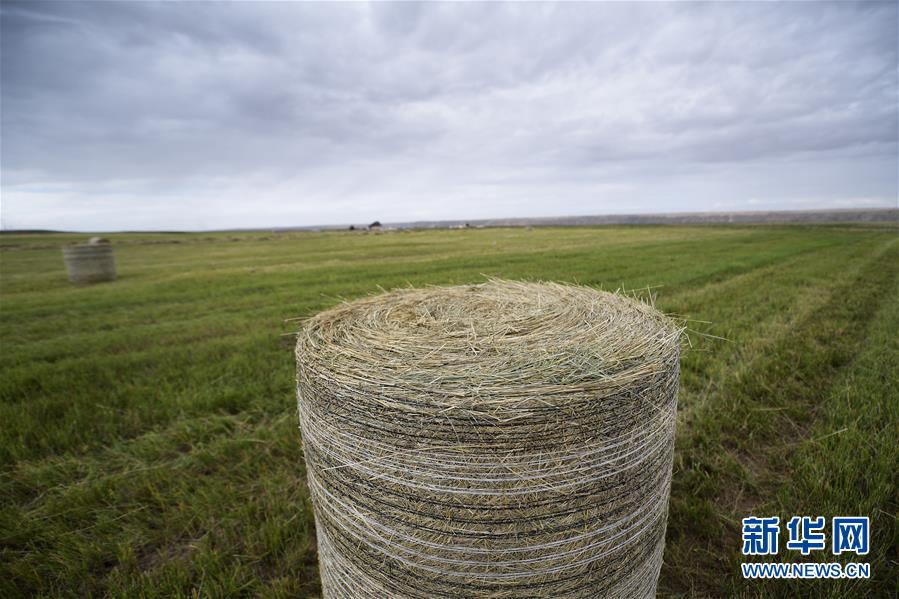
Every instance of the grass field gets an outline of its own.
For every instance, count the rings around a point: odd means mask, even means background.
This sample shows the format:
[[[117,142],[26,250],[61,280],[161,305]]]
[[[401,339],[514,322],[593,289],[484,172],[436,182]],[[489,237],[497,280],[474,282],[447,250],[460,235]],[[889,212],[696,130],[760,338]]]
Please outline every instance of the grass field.
[[[473,282],[488,276],[574,282],[611,289],[651,289],[661,310],[690,319],[692,346],[683,356],[677,448],[665,561],[659,589],[665,595],[892,596],[899,591],[899,492],[899,234],[894,226],[634,227],[499,229],[362,234],[345,233],[113,235],[120,280],[81,289],[67,283],[59,246],[74,237],[58,235],[2,235],[0,261],[0,596],[316,596],[319,592],[313,521],[306,493],[294,398],[293,318],[310,315],[339,301],[395,286]],[[746,583],[739,577],[740,518],[751,515],[869,515],[872,519],[871,580]],[[780,561],[801,561],[799,553],[782,551]]]

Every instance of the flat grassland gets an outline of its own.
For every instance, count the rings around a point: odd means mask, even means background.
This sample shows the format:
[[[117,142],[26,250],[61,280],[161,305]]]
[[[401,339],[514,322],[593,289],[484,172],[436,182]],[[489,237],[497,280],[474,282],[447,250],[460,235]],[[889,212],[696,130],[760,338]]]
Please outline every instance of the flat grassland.
[[[669,226],[453,230],[367,234],[343,232],[112,235],[120,278],[112,283],[80,288],[67,283],[59,246],[77,237],[61,235],[2,235],[0,247],[0,596],[317,596],[319,589],[312,514],[305,487],[294,395],[293,318],[308,316],[339,301],[397,286],[478,282],[486,276],[574,282],[611,289],[652,289],[658,308],[689,320],[692,346],[683,356],[679,423],[665,562],[659,587],[662,594],[709,596],[756,595],[888,596],[899,588],[897,479],[899,448],[899,235],[894,225],[834,226]],[[740,575],[740,518],[751,515],[867,516],[872,517],[871,553],[872,580],[745,582]],[[785,550],[786,528],[782,528],[780,561],[803,561],[800,553]],[[848,561],[827,552],[812,553],[811,561]]]

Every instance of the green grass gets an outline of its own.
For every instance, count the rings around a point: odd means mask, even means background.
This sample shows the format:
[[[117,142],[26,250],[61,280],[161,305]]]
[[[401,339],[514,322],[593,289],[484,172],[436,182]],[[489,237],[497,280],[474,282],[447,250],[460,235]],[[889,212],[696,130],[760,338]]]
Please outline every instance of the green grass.
[[[295,414],[292,318],[310,315],[339,301],[393,286],[474,282],[489,276],[575,282],[612,289],[653,289],[659,308],[691,320],[693,348],[683,356],[677,448],[666,554],[659,590],[665,595],[890,596],[899,591],[897,476],[899,458],[899,236],[893,226],[763,226],[754,227],[627,227],[463,230],[366,235],[345,233],[112,235],[120,277],[115,283],[76,288],[66,281],[59,245],[74,237],[59,235],[0,236],[0,596],[315,596],[319,593],[312,514],[304,485],[304,469]],[[872,580],[748,583],[739,578],[740,518],[749,515],[869,515],[872,519]],[[782,552],[780,560],[799,561],[798,554]]]

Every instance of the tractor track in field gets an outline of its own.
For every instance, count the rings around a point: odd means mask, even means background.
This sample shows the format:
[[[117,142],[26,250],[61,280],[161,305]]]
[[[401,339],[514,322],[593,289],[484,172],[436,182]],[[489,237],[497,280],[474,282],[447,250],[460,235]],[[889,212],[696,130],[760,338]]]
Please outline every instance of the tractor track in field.
[[[693,527],[679,508],[679,497],[688,496],[696,500],[696,487],[675,472],[669,530],[699,530],[689,541],[677,540],[678,550],[703,556],[704,571],[678,571],[682,562],[689,562],[687,555],[666,556],[661,589],[667,594],[729,595],[746,589],[721,586],[736,579],[738,566],[740,518],[750,515],[763,498],[770,495],[787,479],[790,447],[805,439],[811,429],[818,405],[862,345],[869,322],[890,293],[899,274],[897,239],[878,247],[859,268],[834,282],[815,305],[810,305],[767,349],[733,375],[730,381],[713,393],[731,406],[729,418],[693,418],[694,423],[711,423],[717,430],[705,431],[689,428],[677,451],[686,469],[705,471],[718,480],[718,485],[701,489],[700,496],[716,519],[715,526]],[[708,411],[721,408],[705,401],[695,409]],[[712,555],[717,568],[707,568]]]

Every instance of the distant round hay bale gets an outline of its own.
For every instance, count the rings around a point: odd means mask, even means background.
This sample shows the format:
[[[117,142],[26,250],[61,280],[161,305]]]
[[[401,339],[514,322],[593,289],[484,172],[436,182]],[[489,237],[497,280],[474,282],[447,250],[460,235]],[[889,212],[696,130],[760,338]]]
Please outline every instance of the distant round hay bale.
[[[400,290],[339,305],[308,320],[296,348],[299,411],[309,486],[316,519],[323,597],[653,597],[662,560],[672,465],[681,328],[650,306],[616,294],[567,285],[492,281],[480,285]]]
[[[92,238],[88,243],[63,246],[63,255],[70,282],[78,284],[88,284],[114,280],[116,276],[116,270],[112,246],[107,240],[100,238]]]

